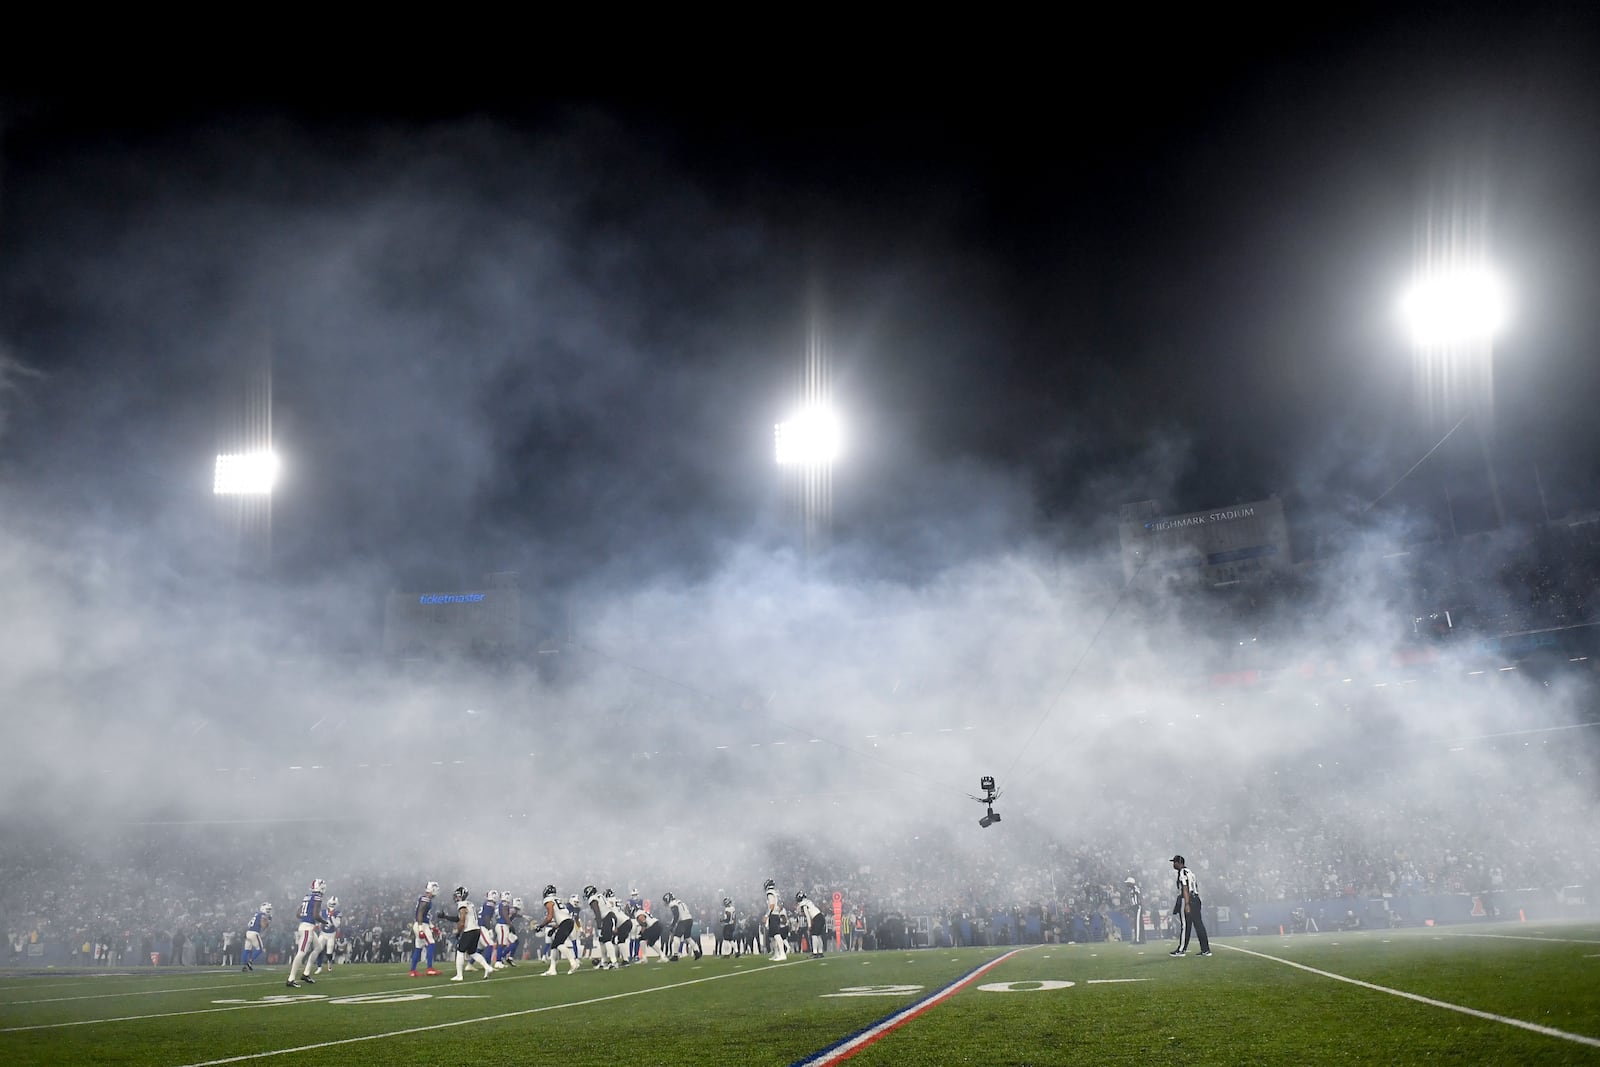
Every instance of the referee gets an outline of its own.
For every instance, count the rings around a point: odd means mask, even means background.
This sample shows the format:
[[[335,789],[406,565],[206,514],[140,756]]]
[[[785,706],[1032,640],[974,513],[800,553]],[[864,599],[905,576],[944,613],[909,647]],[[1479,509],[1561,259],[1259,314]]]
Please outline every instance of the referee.
[[[1175,957],[1186,956],[1192,933],[1198,935],[1200,947],[1199,956],[1210,957],[1209,941],[1203,919],[1203,904],[1195,877],[1187,867],[1183,855],[1176,855],[1170,860],[1177,875],[1176,882],[1178,895],[1172,912],[1182,917],[1182,936],[1179,946],[1169,954]]]

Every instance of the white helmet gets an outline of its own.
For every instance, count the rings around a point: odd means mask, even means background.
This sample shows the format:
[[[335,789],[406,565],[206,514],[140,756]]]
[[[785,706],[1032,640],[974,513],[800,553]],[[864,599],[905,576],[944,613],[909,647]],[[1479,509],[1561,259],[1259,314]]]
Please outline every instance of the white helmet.
[[[512,899],[510,891],[501,890],[500,893],[500,899],[509,903]]]
[[[312,880],[311,887],[312,892],[320,893],[326,890],[326,884],[325,879],[317,878]]]
[[[489,890],[485,899],[489,902],[497,902],[499,898],[499,891]]]
[[[512,905],[514,909],[521,909],[523,906],[523,899],[519,896],[512,899]]]
[[[437,881],[430,881],[426,883],[425,892],[428,895],[435,895],[439,892],[440,886]]]
[[[331,909],[339,906],[339,901],[337,896],[329,897],[328,905]]]
[[[266,915],[271,916],[273,912],[273,906],[271,902],[263,902],[260,906],[260,911]]]

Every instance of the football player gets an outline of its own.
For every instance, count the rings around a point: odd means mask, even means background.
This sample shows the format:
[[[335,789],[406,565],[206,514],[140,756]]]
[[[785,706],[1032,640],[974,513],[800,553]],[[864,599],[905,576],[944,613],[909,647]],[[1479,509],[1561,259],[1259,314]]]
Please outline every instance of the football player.
[[[263,902],[249,921],[245,932],[244,949],[242,956],[242,972],[253,972],[253,962],[264,953],[263,939],[271,923],[273,908],[271,902]]]
[[[808,931],[812,958],[821,958],[825,955],[823,950],[826,940],[826,918],[820,908],[803,892],[796,892],[795,897],[796,909],[801,916],[800,926]]]
[[[478,963],[483,971],[483,976],[486,980],[492,973],[492,966],[479,949],[483,931],[480,925],[481,911],[475,910],[466,887],[459,886],[453,891],[457,912],[455,918],[441,913],[440,920],[457,924],[456,974],[449,981],[463,981],[465,966],[469,959]]]
[[[634,927],[634,920],[608,889],[606,896],[607,902],[615,919],[613,934],[614,953],[617,967],[625,966],[634,961],[627,956],[628,946]]]
[[[645,908],[645,901],[639,890],[635,888],[630,890],[630,894],[625,907],[626,916],[635,919],[628,945],[628,959],[637,961],[640,957],[640,934],[639,913]]]
[[[575,944],[576,910],[569,911],[558,898],[556,887],[552,884],[545,887],[543,900],[545,915],[534,930],[545,930],[549,935],[549,960],[547,970],[541,973],[546,976],[556,975],[558,959],[563,946],[572,938]],[[574,950],[568,973],[576,973],[579,968],[579,958]]]
[[[786,915],[781,901],[778,896],[774,880],[768,879],[764,883],[767,905],[767,928],[768,938],[773,950],[771,961],[780,962],[786,960],[788,949],[787,941],[784,935],[784,922]]]
[[[618,926],[618,915],[616,909],[616,898],[608,888],[603,894],[592,885],[584,886],[584,896],[595,920],[596,965],[600,969],[617,969],[619,965],[616,941]]]
[[[325,918],[320,927],[316,941],[317,950],[313,957],[314,966],[310,973],[315,974],[322,973],[324,959],[329,970],[334,966],[335,945],[339,937],[340,917],[339,899],[335,896],[329,898],[325,910]]]
[[[313,979],[302,973],[312,952],[319,928],[326,919],[323,901],[326,884],[322,878],[312,880],[310,890],[302,899],[298,913],[299,924],[295,942],[295,954],[292,960],[286,987],[298,988],[297,976],[307,984],[315,984]]]
[[[480,907],[477,915],[479,927],[482,931],[480,942],[484,954],[493,964],[495,954],[494,929],[498,914],[498,891],[490,890],[486,895],[484,903]]]
[[[676,961],[679,957],[692,951],[697,960],[703,955],[697,940],[691,945],[691,936],[693,925],[693,915],[686,903],[669,892],[663,894],[663,903],[669,908],[672,925],[669,961]]]
[[[737,938],[737,924],[736,912],[732,899],[725,896],[722,901],[722,907],[721,926],[716,946],[716,953],[720,958],[725,944],[730,948],[735,958],[740,956],[740,945]]]
[[[506,942],[504,954],[504,961],[507,967],[515,967],[519,940],[515,927],[515,920],[522,914],[523,904],[522,897],[509,897],[509,891],[502,891],[501,898],[502,912],[506,929]]]
[[[666,960],[666,931],[663,923],[647,910],[641,910],[635,917],[635,929],[640,945],[640,962],[649,962],[651,951],[660,959]]]
[[[418,965],[425,950],[427,959],[425,973],[431,977],[440,974],[434,967],[435,949],[437,934],[430,917],[434,899],[439,891],[439,882],[429,881],[416,902],[412,927],[414,943],[409,977],[416,977]]]

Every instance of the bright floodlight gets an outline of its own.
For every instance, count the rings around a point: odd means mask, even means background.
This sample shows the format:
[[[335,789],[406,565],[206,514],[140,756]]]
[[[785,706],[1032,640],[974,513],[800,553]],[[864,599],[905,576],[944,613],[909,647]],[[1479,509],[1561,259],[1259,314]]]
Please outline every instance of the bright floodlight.
[[[804,466],[829,464],[836,460],[842,452],[842,433],[838,418],[830,409],[814,406],[775,426],[776,456],[778,464],[785,466]]]
[[[1482,264],[1433,270],[1418,279],[1402,299],[1401,309],[1414,341],[1421,348],[1435,350],[1490,343],[1508,319],[1508,301],[1504,286],[1492,270]]]
[[[279,460],[273,452],[267,450],[240,454],[219,454],[216,460],[214,480],[214,495],[269,495],[272,491],[279,467]]]

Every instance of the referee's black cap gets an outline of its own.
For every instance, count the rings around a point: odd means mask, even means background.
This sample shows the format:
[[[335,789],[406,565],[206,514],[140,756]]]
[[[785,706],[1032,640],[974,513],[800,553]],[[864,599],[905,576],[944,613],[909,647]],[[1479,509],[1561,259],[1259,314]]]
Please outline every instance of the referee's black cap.
[[[1182,864],[1186,862],[1184,857],[1181,855],[1176,855],[1168,862],[1174,862]]]

